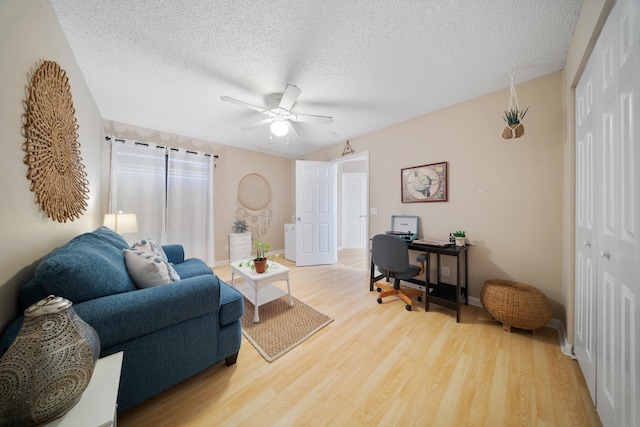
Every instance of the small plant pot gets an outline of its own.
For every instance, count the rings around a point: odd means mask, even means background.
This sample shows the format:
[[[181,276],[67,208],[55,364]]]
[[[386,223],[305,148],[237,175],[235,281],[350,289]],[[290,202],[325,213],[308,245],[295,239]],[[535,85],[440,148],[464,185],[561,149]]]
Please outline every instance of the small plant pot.
[[[524,127],[522,123],[518,123],[518,124],[509,125],[505,127],[502,133],[502,138],[505,139],[511,139],[518,138],[524,135]]]
[[[267,263],[268,259],[264,258],[260,260],[256,259],[253,261],[256,273],[263,273],[266,271]]]
[[[456,246],[466,246],[465,237],[455,237]]]

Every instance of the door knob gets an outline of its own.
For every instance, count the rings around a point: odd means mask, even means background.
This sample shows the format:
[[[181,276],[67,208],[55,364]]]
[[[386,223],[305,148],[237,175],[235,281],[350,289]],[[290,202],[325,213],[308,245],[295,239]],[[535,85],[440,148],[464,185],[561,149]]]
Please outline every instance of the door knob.
[[[584,242],[583,240],[583,245],[586,247],[590,247],[591,245],[591,243],[585,240]]]
[[[601,250],[600,255],[602,258],[610,259],[610,254],[609,252],[602,251]]]

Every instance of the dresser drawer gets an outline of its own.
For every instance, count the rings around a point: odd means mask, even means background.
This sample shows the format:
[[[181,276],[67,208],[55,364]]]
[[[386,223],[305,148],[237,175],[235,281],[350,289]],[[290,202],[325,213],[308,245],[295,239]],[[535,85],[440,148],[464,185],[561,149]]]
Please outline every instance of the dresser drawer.
[[[229,233],[229,247],[230,257],[229,255],[230,262],[234,262],[240,260],[247,260],[250,258],[252,249],[252,237],[251,233]]]
[[[230,247],[230,252],[237,253],[243,253],[249,255],[251,252],[252,246],[249,242],[249,244],[244,244],[234,245]]]

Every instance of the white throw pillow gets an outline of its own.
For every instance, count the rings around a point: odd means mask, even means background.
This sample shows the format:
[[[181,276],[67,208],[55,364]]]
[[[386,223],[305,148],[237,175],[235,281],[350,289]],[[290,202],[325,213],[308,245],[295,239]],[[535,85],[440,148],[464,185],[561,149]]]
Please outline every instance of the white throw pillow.
[[[179,275],[173,267],[172,263],[169,263],[166,254],[160,245],[151,239],[149,238],[136,243],[132,246],[132,249],[146,252],[154,254],[162,259],[162,261],[166,264],[169,275],[172,281],[179,281],[180,279]]]
[[[128,249],[124,249],[125,259],[127,270],[137,288],[146,288],[165,284],[171,282],[166,262],[159,257],[151,253],[143,251]]]

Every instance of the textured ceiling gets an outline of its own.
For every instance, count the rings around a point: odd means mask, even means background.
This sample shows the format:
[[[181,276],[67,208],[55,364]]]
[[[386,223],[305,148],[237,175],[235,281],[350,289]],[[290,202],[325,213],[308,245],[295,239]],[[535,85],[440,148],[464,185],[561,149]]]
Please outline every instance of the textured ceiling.
[[[582,0],[341,0],[337,1],[283,0],[260,1],[256,0],[50,0],[83,74],[104,119],[288,157],[296,157],[509,86],[513,69],[518,84],[562,69]],[[297,123],[301,138],[270,138],[269,125],[246,131],[241,127],[264,118],[263,114],[220,100],[223,95],[264,107],[270,94],[282,93],[289,82],[303,90],[291,111],[295,113],[333,116],[332,125]]]

